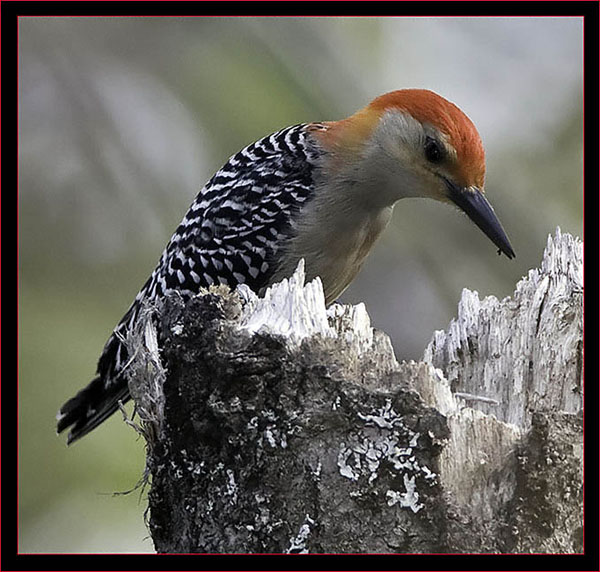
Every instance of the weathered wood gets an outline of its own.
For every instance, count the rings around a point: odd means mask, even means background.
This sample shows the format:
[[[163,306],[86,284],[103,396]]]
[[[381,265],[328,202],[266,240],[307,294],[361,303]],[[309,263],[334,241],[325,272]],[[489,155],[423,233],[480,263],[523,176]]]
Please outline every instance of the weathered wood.
[[[581,413],[583,405],[582,346],[583,338],[583,245],[579,240],[558,230],[549,239],[540,268],[532,270],[518,284],[512,297],[500,301],[491,295],[480,302],[478,294],[464,289],[457,315],[446,331],[436,332],[425,351],[424,361],[439,369],[440,377],[437,383],[417,387],[424,399],[447,417],[451,439],[440,455],[440,477],[452,503],[470,518],[476,518],[494,540],[505,539],[495,546],[510,551],[550,552],[576,552],[582,549],[581,528],[583,524],[583,430]],[[536,517],[521,521],[515,511],[529,512]],[[542,450],[549,465],[538,462]],[[570,477],[557,480],[556,473]]]
[[[128,341],[133,354],[130,383],[148,449],[150,529],[158,552],[397,552],[532,551],[572,552],[581,550],[582,502],[581,344],[582,320],[581,242],[559,232],[549,241],[541,267],[519,283],[514,296],[501,302],[464,291],[457,317],[446,332],[436,332],[422,362],[397,363],[388,336],[371,328],[364,305],[326,307],[318,279],[305,286],[303,268],[259,297],[244,287],[234,294],[220,288],[185,302],[172,298],[159,310],[157,319],[141,321]]]
[[[477,293],[464,289],[458,308],[458,317],[451,322],[447,331],[437,331],[425,351],[424,360],[441,369],[454,392],[482,395],[498,403],[478,402],[477,408],[502,420],[527,430],[533,412],[543,410],[576,413],[581,410],[583,402],[582,370],[583,308],[583,244],[578,240],[557,230],[555,237],[550,237],[540,268],[531,270],[518,284],[512,297],[500,301],[492,295],[480,300]]]

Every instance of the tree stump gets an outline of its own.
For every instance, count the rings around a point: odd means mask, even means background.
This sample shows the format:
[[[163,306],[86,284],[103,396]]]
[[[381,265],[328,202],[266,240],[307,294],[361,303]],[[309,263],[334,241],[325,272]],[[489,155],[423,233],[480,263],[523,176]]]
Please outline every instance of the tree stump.
[[[223,288],[212,289],[186,301],[171,296],[161,308],[150,308],[128,339],[132,359],[129,382],[139,421],[135,423],[147,442],[147,470],[150,476],[149,525],[157,552],[278,553],[581,552],[583,544],[582,309],[582,242],[558,232],[549,238],[542,265],[520,281],[513,296],[500,301],[464,290],[456,318],[445,332],[435,332],[421,362],[397,363],[388,336],[371,328],[365,306],[326,305],[319,279],[305,285],[302,262],[291,278],[275,285],[259,297],[243,286],[233,293]]]

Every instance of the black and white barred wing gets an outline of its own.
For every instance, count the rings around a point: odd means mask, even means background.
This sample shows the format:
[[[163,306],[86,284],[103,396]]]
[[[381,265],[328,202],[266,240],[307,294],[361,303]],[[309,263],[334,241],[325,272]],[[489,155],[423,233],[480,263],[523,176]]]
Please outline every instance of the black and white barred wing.
[[[313,163],[308,161],[303,126],[296,126],[277,133],[249,146],[230,159],[200,192],[166,249],[162,271],[157,274],[157,283],[152,285],[151,297],[175,290],[185,293],[196,293],[200,287],[207,287],[213,284],[224,284],[233,288],[240,284],[246,284],[257,292],[267,284],[274,272],[279,250],[284,244],[290,233],[290,223],[295,213],[310,197],[313,190]]]

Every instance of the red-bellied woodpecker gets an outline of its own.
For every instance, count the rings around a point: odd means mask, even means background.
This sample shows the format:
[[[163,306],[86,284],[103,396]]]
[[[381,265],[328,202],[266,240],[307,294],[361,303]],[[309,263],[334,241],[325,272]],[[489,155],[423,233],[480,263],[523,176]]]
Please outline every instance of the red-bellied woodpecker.
[[[256,292],[293,273],[300,259],[304,258],[307,278],[321,277],[327,304],[333,302],[354,279],[374,243],[389,222],[395,202],[406,197],[425,197],[458,205],[509,259],[515,256],[508,239],[483,192],[485,166],[483,146],[475,126],[458,107],[431,91],[409,89],[391,92],[375,99],[367,107],[340,121],[302,124],[286,128],[255,142],[231,157],[200,191],[164,251],[157,266],[106,343],[99,361],[95,379],[62,407],[58,416],[58,433],[71,426],[68,443],[81,438],[111,415],[129,396],[125,368],[128,358],[123,338],[136,319],[143,300],[155,301],[175,290],[186,298],[213,284],[224,284],[232,288],[245,283]]]

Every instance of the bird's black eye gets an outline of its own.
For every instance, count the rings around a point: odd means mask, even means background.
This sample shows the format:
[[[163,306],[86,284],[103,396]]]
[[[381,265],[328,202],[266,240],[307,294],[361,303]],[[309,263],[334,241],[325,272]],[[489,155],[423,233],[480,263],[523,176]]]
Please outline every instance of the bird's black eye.
[[[426,159],[430,162],[436,164],[441,162],[444,158],[445,154],[445,150],[440,142],[436,140],[431,137],[427,137],[425,143],[424,150]]]

